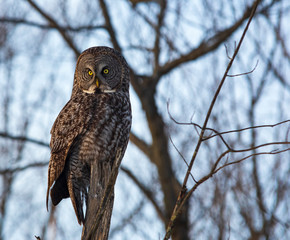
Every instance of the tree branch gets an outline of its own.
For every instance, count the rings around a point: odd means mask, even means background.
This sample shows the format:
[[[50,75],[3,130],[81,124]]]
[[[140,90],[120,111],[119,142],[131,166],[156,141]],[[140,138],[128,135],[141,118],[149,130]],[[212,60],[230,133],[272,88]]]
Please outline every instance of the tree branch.
[[[155,75],[157,72],[159,68],[160,47],[160,41],[161,29],[163,25],[166,11],[167,4],[167,0],[163,0],[161,1],[160,2],[160,9],[159,13],[157,26],[155,26],[155,40],[153,52],[154,54],[154,71],[153,75]]]
[[[15,24],[16,25],[21,24],[25,25],[39,28],[44,29],[54,29],[58,30],[56,26],[54,25],[48,25],[35,22],[24,19],[18,18],[3,17],[5,18],[0,18],[0,22],[5,23]],[[63,31],[67,31],[76,32],[92,30],[100,29],[104,29],[105,27],[106,26],[98,25],[87,25],[75,27],[69,26],[62,26],[58,25],[59,29],[60,29]]]
[[[77,57],[80,55],[80,51],[79,51],[71,38],[58,24],[55,20],[41,9],[35,2],[31,0],[27,0],[28,3],[43,17],[48,21],[48,23],[56,29],[58,30],[58,31],[61,35],[70,48],[72,49]]]
[[[290,151],[290,148],[285,148],[287,149],[272,151],[264,152],[254,153],[247,156],[238,160],[227,163],[218,168],[211,172],[214,174],[221,170],[222,169],[228,166],[240,163],[245,160],[255,156],[264,155],[273,155],[282,153],[288,151]],[[230,152],[231,151],[227,151],[225,152],[223,153],[222,156],[223,157]],[[290,144],[290,143],[284,143],[286,144]],[[253,149],[248,149],[249,151]],[[227,154],[223,154],[225,153],[226,153]],[[219,156],[219,158],[218,161],[220,158]]]
[[[121,169],[139,188],[144,194],[150,202],[151,202],[155,209],[160,219],[164,222],[166,221],[166,219],[163,212],[160,207],[157,203],[154,197],[153,191],[152,193],[144,184],[140,182],[136,176],[127,168],[122,166]]]
[[[173,213],[171,217],[171,221],[175,220],[177,216],[175,213],[181,212],[183,205],[197,188],[200,185],[206,181],[219,171],[228,166],[231,165],[235,164],[240,163],[245,160],[254,156],[261,155],[270,155],[279,154],[283,152],[290,151],[290,148],[289,148],[281,150],[265,152],[255,153],[247,156],[239,160],[224,164],[224,165],[216,169],[215,168],[223,157],[227,154],[231,152],[230,150],[225,151],[224,153],[220,155],[211,171],[197,182],[195,184],[186,194],[184,194],[181,204],[176,205],[176,209]],[[269,144],[265,144],[257,146],[254,148],[259,148],[263,146],[274,144],[277,144],[275,143],[267,143]],[[170,229],[167,229],[166,235],[164,239],[168,239],[167,236],[168,230],[170,235]],[[288,143],[284,143],[286,144],[290,144],[290,142]],[[249,151],[253,149],[251,149],[246,150]]]
[[[25,170],[29,168],[36,167],[40,167],[47,166],[48,164],[48,162],[35,162],[37,163],[32,163],[25,166],[21,167],[12,168],[0,169],[0,175],[6,174],[9,173],[13,173]]]
[[[228,149],[232,149],[231,148],[224,139],[222,135],[241,132],[248,130],[250,130],[260,128],[273,128],[283,124],[288,123],[290,122],[290,119],[273,124],[270,124],[253,126],[244,128],[220,132],[212,128],[206,127],[205,130],[214,132],[216,134],[211,134],[211,135],[207,137],[203,137],[202,141],[206,141],[217,136],[219,136]],[[168,109],[168,113],[171,120],[175,123],[179,125],[191,125],[195,127],[195,128],[199,128],[201,131],[202,127],[198,124],[193,122],[179,122],[173,118]],[[197,132],[200,137],[200,134],[197,130]],[[287,136],[286,136],[285,140],[286,141],[287,140]]]
[[[215,132],[217,134],[215,134],[203,139],[205,141],[209,139],[214,137],[231,133],[235,133],[244,131],[259,128],[273,128],[280,125],[290,122],[290,119],[284,121],[282,121],[278,123],[272,124],[260,125],[254,126],[238,129],[232,130],[221,132],[219,132],[211,128],[207,128],[207,129]],[[201,128],[198,124],[197,126],[200,128]]]
[[[121,54],[122,50],[116,37],[115,31],[111,22],[111,18],[110,18],[106,4],[104,0],[99,0],[100,5],[105,21],[105,25],[109,34],[110,38],[114,48],[120,52]]]
[[[46,147],[49,147],[49,144],[45,142],[37,140],[23,136],[14,136],[9,134],[5,132],[0,132],[0,137],[6,138],[17,141],[29,142],[35,144]]]
[[[256,0],[253,4],[252,9],[247,10],[243,17],[247,17],[250,11],[250,16],[246,26],[243,32],[236,49],[227,67],[220,83],[216,91],[207,113],[200,135],[199,139],[194,152],[186,174],[175,206],[168,225],[164,239],[164,240],[168,240],[171,234],[173,227],[175,221],[178,215],[180,214],[182,207],[187,199],[193,191],[190,191],[191,193],[186,194],[186,185],[191,172],[191,170],[202,142],[203,136],[206,130],[207,124],[212,111],[218,96],[221,90],[230,69],[238,53],[244,38],[251,22],[258,6],[261,0]],[[229,33],[225,32],[221,35],[220,41],[221,39],[225,40],[224,38]],[[236,23],[231,29],[235,29],[240,25]],[[244,21],[243,18],[237,22]],[[198,186],[198,183],[194,184]]]
[[[151,146],[141,139],[131,131],[130,136],[130,141],[137,147],[150,159],[152,157],[151,154],[152,156],[152,151]]]
[[[240,27],[241,27],[245,20],[249,18],[251,15],[252,9],[254,8],[256,1],[255,1],[252,6],[248,7],[245,11],[242,17],[231,26],[219,32],[207,40],[201,42],[199,46],[193,49],[189,52],[172,61],[167,63],[159,68],[158,77],[159,77],[166,74],[180,65],[187,62],[192,61],[216,49],[225,41]],[[258,12],[260,13],[264,13],[271,7],[273,3],[270,3]]]

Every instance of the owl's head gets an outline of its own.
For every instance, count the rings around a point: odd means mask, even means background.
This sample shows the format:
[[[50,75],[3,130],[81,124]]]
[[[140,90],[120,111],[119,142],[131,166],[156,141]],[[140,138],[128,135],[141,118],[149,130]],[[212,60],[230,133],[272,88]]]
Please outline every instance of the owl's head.
[[[93,47],[86,50],[79,56],[76,67],[74,83],[73,92],[77,90],[75,88],[89,94],[96,93],[112,93],[120,91],[125,91],[125,92],[129,90],[129,69],[127,64],[125,60],[119,52],[111,48],[107,47]]]

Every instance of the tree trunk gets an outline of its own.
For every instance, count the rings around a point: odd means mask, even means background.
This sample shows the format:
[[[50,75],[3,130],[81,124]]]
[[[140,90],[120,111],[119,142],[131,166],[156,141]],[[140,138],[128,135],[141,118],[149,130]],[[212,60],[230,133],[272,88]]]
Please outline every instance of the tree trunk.
[[[165,220],[164,225],[165,230],[169,222],[171,214],[174,208],[181,186],[175,176],[174,172],[172,168],[172,160],[169,153],[168,146],[168,138],[165,124],[161,116],[158,112],[154,96],[155,92],[155,89],[152,85],[151,89],[147,88],[147,95],[140,95],[142,100],[142,106],[145,111],[151,134],[152,138],[152,155],[151,160],[156,165],[159,177],[159,181],[164,195],[163,200],[165,208],[164,207]],[[172,234],[172,240],[185,240],[189,239],[188,236],[189,229],[188,216],[188,204],[185,205],[183,211],[177,219],[176,219]]]
[[[110,179],[112,168],[111,164],[108,162],[103,162],[99,163],[95,161],[91,166],[91,172],[90,185],[87,203],[86,215],[82,235],[82,240],[104,240],[108,239],[110,227],[111,216],[113,208],[114,196],[114,187],[111,191],[108,196],[107,202],[101,212],[100,210],[103,199],[106,195],[105,191]]]

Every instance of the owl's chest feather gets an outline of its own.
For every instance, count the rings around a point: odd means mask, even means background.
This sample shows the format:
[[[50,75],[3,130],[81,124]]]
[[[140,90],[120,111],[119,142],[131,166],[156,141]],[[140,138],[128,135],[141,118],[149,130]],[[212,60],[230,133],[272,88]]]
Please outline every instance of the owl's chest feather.
[[[128,101],[124,101],[124,99],[112,98],[110,99],[102,99],[98,102],[91,102],[95,107],[91,107],[88,113],[90,119],[84,132],[82,140],[79,146],[79,153],[80,159],[88,163],[94,160],[103,161],[107,161],[112,159],[116,153],[118,146],[125,146],[128,140],[129,136],[130,129],[131,117],[130,105],[128,105]]]

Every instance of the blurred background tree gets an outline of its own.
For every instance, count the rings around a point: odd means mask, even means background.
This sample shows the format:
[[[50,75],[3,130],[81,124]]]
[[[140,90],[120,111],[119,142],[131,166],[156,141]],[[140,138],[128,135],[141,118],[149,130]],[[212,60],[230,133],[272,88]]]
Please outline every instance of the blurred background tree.
[[[117,182],[115,203],[112,220],[110,239],[162,239],[187,169],[184,159],[189,162],[199,135],[191,124],[177,124],[177,122],[202,124],[215,91],[248,18],[254,1],[249,0],[191,1],[184,0],[176,1],[157,0],[153,1],[105,0],[88,1],[70,0],[19,0],[0,2],[0,229],[0,239],[32,239],[35,234],[43,239],[80,239],[81,229],[76,220],[69,200],[47,213],[45,207],[45,194],[47,182],[47,166],[49,158],[49,131],[57,115],[70,96],[76,59],[82,50],[92,46],[101,45],[111,46],[123,53],[131,68],[131,96],[133,111],[133,124],[130,142]],[[289,152],[287,146],[276,144],[245,153],[231,153],[220,163],[225,164],[256,153],[286,151],[280,154],[255,155],[239,164],[229,166],[198,187],[187,203],[180,216],[176,221],[172,239],[290,239]],[[208,126],[220,132],[259,125],[273,124],[289,119],[290,85],[289,75],[290,71],[290,3],[286,0],[262,0],[259,6],[239,54],[231,70],[232,77],[227,79],[213,111]],[[244,131],[225,134],[224,138],[232,149],[246,149],[263,143],[288,141],[289,122],[274,127],[254,128]],[[218,158],[227,148],[219,138],[215,137],[203,142],[191,172],[194,179],[198,180],[208,173]],[[187,188],[192,188],[194,181],[191,177]],[[251,74],[239,75],[254,70]],[[206,131],[208,137],[212,132]]]

